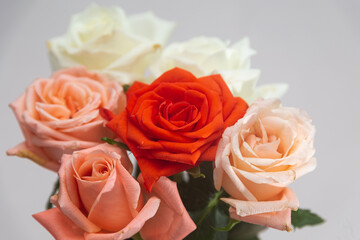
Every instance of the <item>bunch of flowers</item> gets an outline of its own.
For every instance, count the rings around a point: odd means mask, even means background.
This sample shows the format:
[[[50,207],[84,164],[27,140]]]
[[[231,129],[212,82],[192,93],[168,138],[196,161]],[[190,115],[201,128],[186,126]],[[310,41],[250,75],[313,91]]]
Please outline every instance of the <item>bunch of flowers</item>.
[[[57,239],[180,239],[257,239],[258,233],[266,227],[289,231],[293,228],[322,223],[321,218],[307,210],[301,210],[295,193],[287,186],[297,178],[315,169],[314,146],[314,127],[309,116],[305,112],[295,108],[283,107],[278,99],[286,92],[287,84],[278,84],[256,87],[260,71],[250,67],[250,57],[256,52],[251,49],[247,38],[231,45],[216,38],[199,37],[164,47],[174,27],[174,23],[160,19],[151,13],[127,16],[121,8],[92,5],[84,11],[73,16],[67,34],[48,41],[49,53],[54,72],[50,78],[35,80],[21,97],[10,103],[26,140],[9,150],[7,154],[28,158],[48,169],[58,173],[59,179],[47,211],[34,214],[34,218],[40,223]]]

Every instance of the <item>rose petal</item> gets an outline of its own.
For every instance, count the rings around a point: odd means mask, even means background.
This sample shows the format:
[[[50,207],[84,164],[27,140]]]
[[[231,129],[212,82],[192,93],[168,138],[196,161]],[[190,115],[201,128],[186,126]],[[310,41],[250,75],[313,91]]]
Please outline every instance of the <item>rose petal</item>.
[[[117,171],[113,171],[107,180],[105,185],[101,192],[98,196],[93,205],[88,215],[88,219],[93,222],[98,226],[105,230],[113,232],[118,231],[126,226],[132,219],[132,215],[125,194],[125,190],[122,182],[118,179],[118,175]],[[131,180],[136,181],[130,178],[123,184],[125,184]]]
[[[277,197],[273,199],[269,199],[268,201],[244,201],[231,198],[221,198],[221,200],[227,203],[231,206],[236,209],[236,214],[241,217],[243,217],[256,214],[273,212],[285,210],[291,208],[289,209],[297,210],[299,205],[298,199],[293,191],[289,188],[285,188]]]
[[[148,220],[145,224],[140,231],[140,233],[143,239],[154,240],[179,240],[185,238],[189,234],[196,229],[196,225],[192,220],[184,207],[178,192],[175,182],[170,181],[167,177],[161,177],[156,183],[152,189],[152,193],[147,196],[156,196],[160,198],[161,202],[158,210],[154,217]],[[140,175],[139,181],[143,182]]]
[[[262,225],[274,228],[281,230],[291,231],[291,210],[297,210],[299,205],[297,198],[293,191],[289,188],[285,188],[283,192],[279,195],[279,200],[259,201],[242,201],[234,199],[226,198],[220,199],[227,203],[231,206],[229,210],[231,218],[238,220],[255,224]]]
[[[16,156],[20,157],[27,158],[44,167],[53,171],[57,171],[61,165],[57,162],[49,161],[49,158],[46,154],[42,149],[35,146],[27,146],[25,141],[6,151],[7,155],[12,156]]]
[[[229,209],[230,217],[232,218],[241,221],[268,227],[284,231],[288,231],[288,232],[292,230],[291,225],[291,209],[290,209],[268,213],[266,213],[251,215],[243,217],[236,215],[236,211],[233,207]]]
[[[151,197],[147,202],[143,208],[141,210],[127,226],[121,230],[114,233],[85,233],[85,239],[88,240],[108,240],[119,239],[117,240],[127,239],[131,237],[140,231],[146,221],[154,216],[158,209],[160,204],[160,199],[159,199],[155,197]]]
[[[130,31],[134,33],[152,40],[152,41],[157,42],[163,45],[167,42],[175,27],[175,23],[173,22],[165,21],[159,18],[150,12],[146,13],[133,15],[129,17]]]
[[[58,173],[59,173],[60,186],[59,189],[58,199],[54,202],[57,207],[59,207],[63,214],[64,214],[73,221],[76,225],[82,229],[87,232],[97,232],[101,230],[100,228],[90,221],[88,219],[80,210],[81,206],[80,201],[78,194],[77,184],[74,176],[74,172],[72,164],[72,155],[64,155],[62,159],[62,164]]]
[[[84,240],[84,231],[78,227],[67,217],[57,208],[53,208],[46,211],[35,214],[33,216],[42,226],[46,228],[53,237],[58,240],[65,240],[69,239],[80,240]]]

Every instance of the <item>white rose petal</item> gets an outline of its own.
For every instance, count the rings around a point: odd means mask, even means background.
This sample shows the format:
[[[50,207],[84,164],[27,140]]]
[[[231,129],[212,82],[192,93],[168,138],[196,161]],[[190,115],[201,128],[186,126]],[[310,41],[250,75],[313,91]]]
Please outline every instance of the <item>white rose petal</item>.
[[[259,97],[268,98],[279,98],[283,96],[287,89],[287,84],[274,84],[262,86],[258,88],[256,84],[260,75],[260,70],[250,68],[251,63],[250,59],[256,52],[250,48],[250,42],[247,37],[231,45],[229,41],[221,41],[220,39],[207,37],[197,37],[187,41],[174,43],[165,48],[158,60],[149,67],[152,76],[147,80],[149,83],[166,71],[176,67],[182,68],[191,72],[197,77],[200,77],[212,74],[220,74],[227,84],[234,96],[241,97],[250,104]]]

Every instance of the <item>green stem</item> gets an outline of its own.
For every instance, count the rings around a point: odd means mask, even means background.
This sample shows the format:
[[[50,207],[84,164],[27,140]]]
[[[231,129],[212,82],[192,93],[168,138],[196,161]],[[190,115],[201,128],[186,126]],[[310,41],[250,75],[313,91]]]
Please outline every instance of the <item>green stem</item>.
[[[108,144],[113,145],[117,145],[117,146],[126,150],[130,151],[129,147],[126,144],[116,141],[113,139],[106,137],[102,137],[101,140],[108,143]]]
[[[200,226],[205,218],[210,214],[213,209],[217,204],[221,195],[222,195],[223,191],[222,189],[221,191],[217,192],[214,196],[209,202],[200,219],[197,224],[199,226]]]
[[[46,208],[47,210],[53,207],[53,205],[50,200],[53,195],[56,194],[57,190],[58,192],[59,186],[59,179],[57,179],[57,180],[54,184],[54,185],[53,189],[48,199],[48,201],[46,205]]]

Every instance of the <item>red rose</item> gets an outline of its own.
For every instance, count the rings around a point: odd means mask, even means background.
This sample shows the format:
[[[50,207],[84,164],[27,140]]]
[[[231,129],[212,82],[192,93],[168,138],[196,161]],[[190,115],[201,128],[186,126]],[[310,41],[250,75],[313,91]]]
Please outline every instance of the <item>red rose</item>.
[[[232,125],[245,114],[248,107],[247,103],[240,98],[234,98],[220,74],[197,78],[189,72],[179,68],[174,68],[161,76],[149,85],[136,81],[127,92],[127,108],[116,117],[105,109],[102,114],[108,118],[107,126],[117,134],[130,149],[136,158],[144,178],[146,188],[150,190],[155,181],[161,176],[170,176],[198,165],[202,161],[214,161],[218,140],[221,136],[225,128]]]

